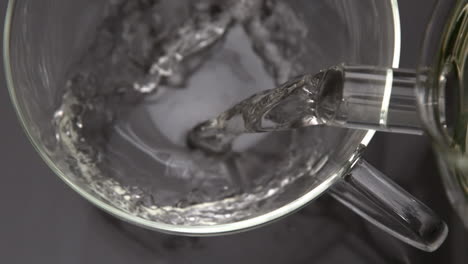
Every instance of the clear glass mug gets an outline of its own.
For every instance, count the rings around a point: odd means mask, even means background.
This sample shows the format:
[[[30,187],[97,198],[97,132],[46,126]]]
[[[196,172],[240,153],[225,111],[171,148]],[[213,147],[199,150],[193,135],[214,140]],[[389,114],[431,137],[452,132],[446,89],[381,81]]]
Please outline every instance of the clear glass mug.
[[[56,118],[83,107],[72,100],[71,107],[58,112],[70,72],[88,50],[93,35],[102,19],[103,2],[92,1],[54,0],[41,1],[25,0],[9,0],[4,40],[4,56],[9,91],[19,117],[32,143],[52,170],[77,192],[100,208],[119,218],[150,229],[177,234],[196,235],[208,235],[223,234],[253,228],[294,212],[327,191],[344,204],[377,226],[405,242],[423,250],[430,251],[436,250],[446,237],[448,227],[432,211],[392,182],[359,157],[372,138],[375,132],[327,127],[300,129],[296,131],[269,134],[261,139],[249,137],[241,155],[249,155],[247,160],[233,159],[244,167],[255,159],[259,160],[240,175],[239,171],[229,172],[236,179],[215,177],[199,179],[193,168],[202,170],[206,157],[200,158],[179,145],[164,141],[164,147],[158,145],[160,141],[177,133],[164,134],[164,129],[188,122],[189,127],[207,118],[257,90],[268,89],[261,78],[250,80],[248,84],[238,79],[231,80],[237,87],[248,86],[224,98],[217,108],[210,109],[204,116],[196,116],[204,106],[215,104],[216,100],[208,98],[180,112],[168,111],[176,118],[153,118],[160,123],[149,123],[147,101],[128,107],[126,115],[119,116],[126,125],[121,127],[122,120],[112,123],[106,139],[97,143],[106,145],[98,155],[101,163],[93,163],[90,153],[95,149],[80,149],[62,137],[73,137],[76,130],[71,130],[57,137]],[[307,30],[303,37],[305,56],[297,56],[295,63],[302,65],[310,72],[318,71],[326,65],[334,65],[342,62],[398,68],[400,52],[400,27],[397,1],[354,0],[350,1],[304,1],[282,2],[298,13]],[[68,123],[61,118],[59,123],[75,129],[82,128],[83,123]],[[235,38],[228,34],[225,41],[227,46]],[[188,84],[185,94],[197,89]],[[208,73],[204,77],[211,81],[216,75]],[[238,189],[239,182],[248,182]],[[179,92],[168,90],[173,95]],[[222,48],[217,52],[228,52]]]

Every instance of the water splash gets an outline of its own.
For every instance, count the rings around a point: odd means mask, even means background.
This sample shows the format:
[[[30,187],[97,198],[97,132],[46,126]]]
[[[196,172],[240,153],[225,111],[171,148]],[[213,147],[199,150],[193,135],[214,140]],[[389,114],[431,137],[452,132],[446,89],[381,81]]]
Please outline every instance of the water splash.
[[[232,222],[250,217],[260,213],[259,207],[266,208],[289,186],[305,176],[310,176],[314,166],[319,168],[326,159],[319,148],[295,152],[293,146],[283,148],[280,157],[261,152],[257,148],[249,152],[214,157],[200,152],[177,148],[164,141],[164,147],[151,145],[126,122],[132,109],[146,102],[150,97],[154,104],[165,90],[183,88],[188,78],[209,59],[234,25],[241,25],[248,35],[257,54],[264,62],[265,67],[278,84],[302,69],[295,60],[300,57],[305,27],[288,6],[281,2],[268,0],[182,1],[162,0],[142,1],[109,0],[102,24],[98,26],[95,38],[85,55],[78,63],[65,86],[61,102],[53,118],[59,148],[56,159],[65,161],[75,180],[79,181],[100,199],[132,215],[154,221],[177,225],[207,225]],[[186,181],[190,192],[178,194],[179,198],[170,202],[163,202],[162,196],[163,189],[151,190],[150,186],[131,184],[117,177],[122,170],[110,168],[109,161],[114,165],[126,162],[114,152],[115,145],[111,141],[111,136],[118,136],[130,148],[135,149],[152,159],[155,164],[167,167],[163,175],[151,175],[147,177],[167,177]],[[244,172],[249,175],[254,173],[258,178],[238,178]],[[227,185],[222,179],[234,177]],[[126,160],[133,158],[124,152]]]

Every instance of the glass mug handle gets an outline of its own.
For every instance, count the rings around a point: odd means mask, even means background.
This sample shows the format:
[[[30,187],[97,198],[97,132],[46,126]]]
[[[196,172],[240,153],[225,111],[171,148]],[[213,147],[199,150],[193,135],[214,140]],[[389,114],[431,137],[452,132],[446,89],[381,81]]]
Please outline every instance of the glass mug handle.
[[[393,182],[367,162],[363,160],[359,160],[350,173],[332,187],[329,192],[336,199],[373,224],[402,241],[422,250],[430,252],[434,251],[442,244],[446,237],[448,232],[447,225],[429,208]]]

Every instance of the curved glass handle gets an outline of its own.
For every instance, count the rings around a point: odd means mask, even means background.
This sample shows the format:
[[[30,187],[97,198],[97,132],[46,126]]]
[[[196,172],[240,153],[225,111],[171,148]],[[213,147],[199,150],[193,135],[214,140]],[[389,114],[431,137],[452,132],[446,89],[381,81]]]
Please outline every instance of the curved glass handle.
[[[331,195],[339,201],[373,224],[402,241],[422,250],[431,252],[437,249],[446,238],[448,231],[446,224],[430,209],[393,182],[375,168],[365,161],[362,160],[357,163],[352,171],[344,179],[340,181],[331,188]]]

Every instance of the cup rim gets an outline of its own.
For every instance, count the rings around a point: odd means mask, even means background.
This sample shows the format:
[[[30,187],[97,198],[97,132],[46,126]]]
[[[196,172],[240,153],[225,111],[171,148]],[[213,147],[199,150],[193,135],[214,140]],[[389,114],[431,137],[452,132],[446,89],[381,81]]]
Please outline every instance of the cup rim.
[[[19,106],[14,86],[10,61],[10,38],[12,21],[17,0],[9,0],[7,7],[7,11],[5,20],[3,40],[3,60],[7,85],[11,100],[21,125],[29,140],[41,157],[56,175],[63,180],[66,184],[83,197],[94,205],[108,213],[118,218],[142,227],[166,233],[203,236],[212,235],[219,235],[251,229],[271,222],[277,220],[298,210],[303,207],[323,193],[336,182],[353,166],[360,156],[360,147],[367,146],[375,134],[375,130],[370,130],[365,133],[359,147],[349,160],[349,167],[342,168],[312,190],[293,201],[285,205],[270,212],[248,219],[232,223],[209,226],[183,226],[166,224],[145,219],[132,215],[97,198],[90,192],[71,181],[55,164],[47,155],[38,142],[36,142],[27,127],[23,113]],[[401,49],[401,27],[398,0],[388,0],[392,9],[392,13],[394,25],[394,46],[392,67],[399,68]]]

